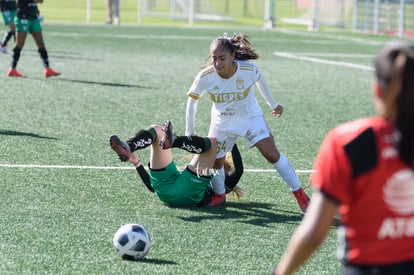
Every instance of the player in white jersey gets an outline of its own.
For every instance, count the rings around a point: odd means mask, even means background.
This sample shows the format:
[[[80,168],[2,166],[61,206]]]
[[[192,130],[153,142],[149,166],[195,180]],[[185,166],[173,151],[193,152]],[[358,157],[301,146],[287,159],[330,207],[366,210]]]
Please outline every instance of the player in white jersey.
[[[216,194],[221,194],[225,175],[223,166],[226,153],[231,150],[238,137],[244,137],[249,147],[257,147],[262,154],[274,167],[291,189],[302,211],[306,211],[309,202],[309,198],[302,188],[300,181],[286,157],[278,151],[273,137],[264,119],[261,108],[255,96],[255,85],[276,117],[283,114],[283,107],[272,96],[266,80],[254,63],[248,60],[259,59],[258,55],[251,44],[248,37],[242,34],[234,34],[230,39],[226,35],[214,39],[210,46],[210,59],[207,65],[196,77],[188,93],[186,116],[186,135],[195,135],[195,119],[198,100],[207,92],[213,104],[211,112],[211,122],[208,136],[217,138],[218,147],[215,167],[220,172],[213,178],[213,187]]]

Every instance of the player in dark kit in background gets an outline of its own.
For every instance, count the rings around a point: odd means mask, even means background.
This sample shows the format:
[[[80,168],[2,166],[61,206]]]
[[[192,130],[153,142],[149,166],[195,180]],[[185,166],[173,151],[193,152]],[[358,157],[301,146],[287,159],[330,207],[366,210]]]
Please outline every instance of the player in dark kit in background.
[[[0,0],[0,7],[3,19],[5,25],[9,27],[9,31],[6,32],[2,39],[0,43],[0,51],[4,53],[7,53],[7,44],[9,40],[13,37],[14,40],[15,38],[15,32],[16,30],[14,22],[14,18],[16,14],[17,5],[16,4],[16,0]]]
[[[27,33],[31,33],[34,39],[44,66],[44,76],[47,77],[57,76],[61,74],[50,68],[49,64],[48,55],[42,35],[42,30],[38,16],[39,12],[37,5],[37,3],[43,3],[43,0],[17,0],[17,9],[14,21],[16,28],[16,42],[12,56],[11,66],[7,73],[7,76],[14,77],[25,77],[15,69],[20,58],[22,48],[23,48],[27,35]]]

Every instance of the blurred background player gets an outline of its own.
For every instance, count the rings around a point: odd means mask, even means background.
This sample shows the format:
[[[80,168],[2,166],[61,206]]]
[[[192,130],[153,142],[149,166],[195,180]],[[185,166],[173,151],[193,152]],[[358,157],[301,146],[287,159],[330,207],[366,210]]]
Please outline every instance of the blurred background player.
[[[16,4],[16,0],[0,0],[0,7],[4,23],[9,29],[5,34],[2,39],[0,43],[0,51],[3,53],[7,53],[7,44],[12,37],[14,41],[15,39],[15,32],[16,30],[14,22],[14,18],[16,14],[17,5]]]
[[[238,137],[244,137],[249,147],[256,147],[289,186],[302,211],[305,212],[310,199],[301,187],[301,182],[286,157],[278,151],[273,137],[266,123],[260,106],[255,96],[254,86],[256,86],[275,116],[282,116],[283,106],[274,100],[264,77],[253,62],[248,61],[259,57],[248,38],[243,34],[234,34],[231,38],[226,35],[214,39],[210,45],[210,58],[204,69],[197,76],[187,94],[188,98],[186,110],[186,135],[195,135],[195,120],[198,101],[207,90],[212,101],[211,121],[208,135],[217,139],[218,149],[215,166],[219,173],[213,178],[213,182],[225,180],[224,163],[226,153],[230,151]],[[225,190],[213,190],[218,194]]]
[[[44,76],[47,77],[57,76],[61,74],[53,70],[49,65],[48,55],[43,38],[39,17],[39,11],[36,3],[43,3],[43,0],[17,0],[17,9],[14,21],[16,28],[16,41],[12,56],[11,66],[7,72],[7,76],[12,77],[26,77],[16,69],[28,32],[32,35],[37,46],[39,54],[43,63],[44,69]]]
[[[118,25],[120,24],[119,9],[119,0],[106,0],[107,2],[107,14],[108,18],[106,23],[109,24],[113,24]]]
[[[110,136],[110,146],[117,154],[121,161],[133,163],[144,182],[149,190],[154,191],[160,200],[170,206],[184,206],[188,207],[209,205],[210,206],[224,204],[226,195],[214,194],[210,188],[216,149],[216,142],[214,138],[194,136],[176,136],[173,130],[171,122],[167,121],[163,127],[159,125],[155,124],[146,129],[142,129],[126,141],[122,141],[118,136],[114,135]],[[179,171],[173,159],[171,148],[181,148],[195,155],[185,169]],[[149,177],[142,163],[135,152],[150,146],[151,148],[149,166]]]
[[[410,275],[414,274],[414,115],[414,45],[401,42],[392,42],[385,45],[375,59],[375,75],[372,92],[378,116],[364,118],[341,125],[330,131],[321,146],[313,168],[317,171],[311,175],[311,183],[315,189],[307,212],[292,238],[279,264],[272,273],[278,275],[292,274],[303,264],[320,245],[330,229],[335,215],[339,213],[341,223],[338,233],[340,245],[337,253],[344,264],[341,275]]]

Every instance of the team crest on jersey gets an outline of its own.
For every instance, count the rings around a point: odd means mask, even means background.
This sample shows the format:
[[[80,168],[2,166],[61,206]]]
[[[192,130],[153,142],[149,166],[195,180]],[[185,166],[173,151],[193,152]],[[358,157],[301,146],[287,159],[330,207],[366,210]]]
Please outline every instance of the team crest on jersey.
[[[219,88],[220,87],[216,86],[213,88],[215,91],[219,90]]]
[[[240,90],[244,89],[245,86],[244,81],[243,79],[239,78],[238,80],[237,78],[236,85],[238,90]]]

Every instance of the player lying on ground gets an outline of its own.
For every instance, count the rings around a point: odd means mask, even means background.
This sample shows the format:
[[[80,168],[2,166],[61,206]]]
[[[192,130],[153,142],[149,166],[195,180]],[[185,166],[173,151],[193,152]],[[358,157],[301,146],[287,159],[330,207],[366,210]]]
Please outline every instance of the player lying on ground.
[[[138,132],[125,142],[115,135],[110,137],[110,146],[117,154],[121,161],[133,163],[147,188],[156,193],[160,200],[171,206],[194,206],[217,205],[221,204],[225,202],[225,195],[218,195],[213,192],[211,186],[211,181],[216,149],[216,142],[213,138],[194,136],[178,136],[173,132],[172,123],[168,120],[163,127],[155,124],[147,129]],[[172,155],[171,148],[181,148],[191,153],[195,154],[185,169],[179,170],[174,163]],[[151,146],[151,152],[149,166],[149,175],[146,171],[142,163],[139,159],[135,151],[148,147]],[[244,168],[239,163],[235,163],[233,167],[242,169],[234,169],[231,175],[231,179],[239,179]]]
[[[237,185],[244,171],[244,168],[242,160],[237,144],[235,144],[231,152],[227,154],[225,164],[224,163],[225,171],[225,184],[226,194],[229,194],[235,196],[239,199],[245,195],[244,191]],[[148,173],[144,167],[140,165],[140,166],[135,168],[137,172],[145,186],[150,190],[148,191],[155,192],[151,185],[150,178]],[[136,157],[134,156],[128,161],[134,164]],[[135,155],[135,152],[130,153]]]

